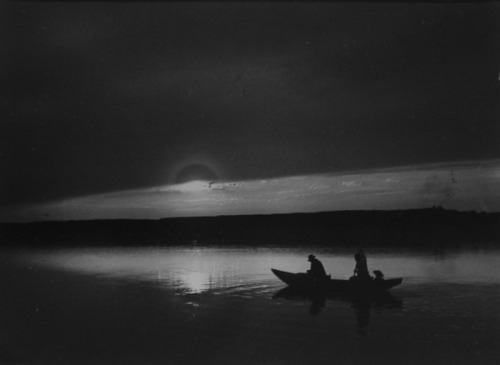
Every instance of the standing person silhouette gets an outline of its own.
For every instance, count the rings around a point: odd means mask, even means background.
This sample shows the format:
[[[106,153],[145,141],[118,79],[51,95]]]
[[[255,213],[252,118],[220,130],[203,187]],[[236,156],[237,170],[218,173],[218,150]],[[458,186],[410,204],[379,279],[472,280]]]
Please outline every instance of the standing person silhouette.
[[[354,256],[355,257],[356,265],[354,271],[354,276],[355,276],[361,279],[371,279],[371,277],[368,270],[366,257],[364,253],[361,249],[359,249]]]
[[[306,272],[312,277],[314,281],[322,280],[326,278],[327,277],[326,272],[323,265],[320,260],[319,260],[312,254],[308,256],[308,260],[311,264],[311,268]]]

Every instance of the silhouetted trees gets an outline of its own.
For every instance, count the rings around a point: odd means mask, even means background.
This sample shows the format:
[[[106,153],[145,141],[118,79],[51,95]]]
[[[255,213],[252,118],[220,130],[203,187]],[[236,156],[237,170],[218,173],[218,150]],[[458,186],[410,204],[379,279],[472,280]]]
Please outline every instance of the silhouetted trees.
[[[209,244],[302,245],[327,245],[336,246],[360,244],[364,247],[370,246],[413,245],[423,246],[483,242],[500,242],[500,213],[459,212],[437,208],[428,209],[391,211],[350,211],[296,214],[229,216],[185,218],[173,218],[157,220],[113,220],[69,221],[22,223],[0,223],[0,241],[4,246],[11,245],[45,246],[60,245],[146,245]]]

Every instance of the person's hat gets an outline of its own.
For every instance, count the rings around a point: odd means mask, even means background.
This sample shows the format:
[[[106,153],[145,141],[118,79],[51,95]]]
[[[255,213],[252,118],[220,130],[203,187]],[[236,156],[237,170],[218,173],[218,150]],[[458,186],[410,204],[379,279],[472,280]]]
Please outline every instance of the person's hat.
[[[308,261],[310,261],[314,259],[316,257],[314,255],[310,254],[308,257]]]

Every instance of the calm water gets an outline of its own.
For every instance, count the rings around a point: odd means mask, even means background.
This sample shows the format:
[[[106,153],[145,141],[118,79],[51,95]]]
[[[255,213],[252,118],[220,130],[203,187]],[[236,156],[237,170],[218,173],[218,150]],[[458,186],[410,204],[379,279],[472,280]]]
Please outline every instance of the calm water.
[[[346,297],[332,297],[320,302],[297,296],[284,295],[280,290],[285,286],[269,272],[271,267],[289,271],[304,271],[308,269],[307,256],[311,250],[276,248],[272,249],[175,247],[174,248],[60,249],[37,251],[5,251],[0,253],[0,364],[425,364],[495,364],[500,362],[500,251],[491,249],[432,252],[411,250],[377,249],[367,250],[370,269],[381,269],[387,277],[403,277],[405,281],[382,300],[360,302]],[[353,250],[339,249],[313,249],[333,278],[349,278],[354,267]]]

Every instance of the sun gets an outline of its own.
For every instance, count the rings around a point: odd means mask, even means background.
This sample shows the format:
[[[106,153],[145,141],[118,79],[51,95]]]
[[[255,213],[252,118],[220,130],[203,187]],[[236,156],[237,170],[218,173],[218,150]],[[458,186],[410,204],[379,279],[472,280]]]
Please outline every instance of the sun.
[[[204,164],[198,163],[194,163],[184,167],[177,172],[175,178],[175,184],[193,183],[191,187],[195,189],[201,188],[201,184],[199,182],[207,181],[211,181],[218,180],[218,176],[216,172],[211,168]]]

